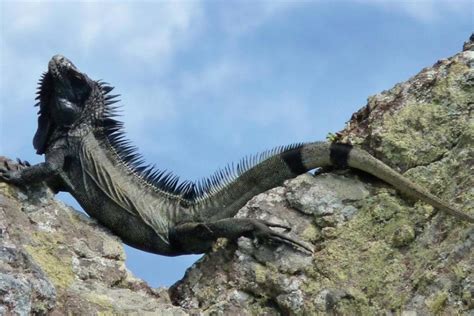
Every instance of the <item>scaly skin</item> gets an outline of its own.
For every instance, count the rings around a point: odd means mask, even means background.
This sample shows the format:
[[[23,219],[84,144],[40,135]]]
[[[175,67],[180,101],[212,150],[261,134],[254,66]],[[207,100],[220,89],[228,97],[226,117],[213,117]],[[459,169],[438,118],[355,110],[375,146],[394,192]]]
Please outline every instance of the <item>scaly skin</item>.
[[[139,158],[122,138],[121,124],[113,119],[113,109],[114,97],[109,94],[113,88],[103,83],[90,79],[63,56],[55,55],[48,64],[48,71],[42,78],[38,97],[40,109],[38,128],[33,142],[38,154],[45,154],[45,162],[32,166],[20,162],[20,168],[0,167],[0,176],[3,180],[19,185],[48,180],[56,190],[66,191],[73,195],[87,213],[109,229],[127,244],[145,251],[169,256],[208,252],[216,238],[223,237],[235,240],[241,236],[287,243],[296,247],[311,251],[308,246],[270,229],[274,227],[290,229],[281,225],[253,219],[238,219],[232,218],[245,203],[255,195],[282,184],[284,180],[291,178],[315,168],[331,166],[356,168],[374,175],[413,197],[424,201],[463,220],[474,222],[473,217],[453,208],[364,151],[347,145],[318,142],[282,147],[264,154],[253,162],[245,160],[238,165],[236,170],[226,169],[205,181],[198,183],[185,182],[178,185],[176,178],[141,165]]]

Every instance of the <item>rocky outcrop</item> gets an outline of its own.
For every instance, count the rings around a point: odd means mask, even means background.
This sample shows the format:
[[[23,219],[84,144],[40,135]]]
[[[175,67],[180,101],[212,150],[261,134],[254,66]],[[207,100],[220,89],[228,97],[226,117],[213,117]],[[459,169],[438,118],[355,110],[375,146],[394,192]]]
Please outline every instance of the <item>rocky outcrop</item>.
[[[0,182],[0,315],[13,314],[19,315],[42,314],[65,315],[63,314],[86,315],[101,313],[132,313],[141,315],[158,311],[165,315],[185,315],[182,309],[171,305],[166,289],[152,289],[144,282],[133,277],[125,266],[124,250],[120,240],[101,227],[93,220],[55,199],[51,191],[43,185],[32,186],[25,189],[21,189]]]
[[[423,315],[438,314],[453,315],[474,313],[474,226],[437,211],[425,204],[399,195],[393,188],[364,174],[345,171],[314,176],[303,175],[252,199],[236,217],[255,217],[285,224],[293,228],[290,235],[313,245],[315,252],[312,256],[291,249],[284,245],[256,247],[247,239],[241,238],[236,245],[221,246],[198,262],[170,291],[173,302],[195,312],[226,314],[244,310],[252,314],[307,314],[366,315],[382,314]],[[336,135],[340,140],[361,146],[377,157],[442,198],[470,214],[474,213],[474,66],[473,36],[460,54],[438,62],[407,81],[370,98],[366,106],[353,115],[346,128]]]
[[[184,278],[169,289],[155,290],[133,277],[125,268],[123,250],[119,241],[90,219],[54,199],[51,192],[43,186],[20,189],[0,182],[0,314],[12,313],[95,314],[101,312],[147,314],[298,314],[370,315],[374,314],[413,315],[469,315],[474,313],[474,226],[439,212],[425,204],[400,195],[391,187],[365,174],[351,171],[335,171],[316,175],[303,175],[254,198],[238,213],[237,217],[254,217],[291,226],[290,236],[311,245],[315,250],[313,255],[279,244],[258,245],[243,237],[236,243],[220,240],[212,252],[206,255],[188,270]],[[346,128],[336,135],[340,140],[357,144],[405,175],[466,212],[474,214],[474,36],[459,54],[440,61],[401,84],[370,98],[366,106],[353,115]]]

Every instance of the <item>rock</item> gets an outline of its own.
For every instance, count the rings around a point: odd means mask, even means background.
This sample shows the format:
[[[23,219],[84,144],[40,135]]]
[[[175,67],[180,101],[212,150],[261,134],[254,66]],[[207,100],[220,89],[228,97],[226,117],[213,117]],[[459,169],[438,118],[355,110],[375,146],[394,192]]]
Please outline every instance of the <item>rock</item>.
[[[43,185],[37,185],[21,189],[0,182],[0,314],[16,314],[20,315],[37,314],[92,314],[101,313],[124,314],[132,312],[138,314],[185,315],[184,310],[171,304],[166,290],[151,289],[146,283],[133,277],[125,266],[125,254],[121,242],[93,220],[54,199],[53,193]],[[0,158],[0,164],[3,164],[4,158]]]
[[[236,216],[257,218],[283,224],[292,228],[288,235],[314,248],[314,254],[282,244],[257,244],[244,237],[235,242],[218,241],[213,250],[188,269],[184,278],[168,289],[152,289],[145,282],[135,279],[125,267],[123,249],[119,241],[94,221],[55,200],[49,190],[41,185],[22,190],[0,182],[0,314],[110,314],[221,315],[233,314],[294,315],[372,315],[376,314],[393,315],[472,315],[474,311],[474,228],[423,203],[411,200],[377,179],[355,171],[337,171],[314,176],[307,174],[285,182],[283,186],[275,188],[253,198]],[[474,214],[474,131],[473,36],[459,54],[439,61],[408,80],[369,99],[367,105],[353,115],[346,128],[335,135],[341,140],[357,144],[438,196],[466,212]]]
[[[402,247],[407,245],[415,239],[415,232],[413,226],[412,226],[408,224],[402,224],[401,226],[396,229],[392,236],[392,245],[395,247]]]
[[[364,174],[352,172],[325,173],[315,176],[303,175],[254,198],[238,213],[237,217],[253,217],[284,224],[291,227],[290,236],[313,246],[315,252],[312,256],[282,244],[256,246],[249,239],[241,238],[237,244],[230,243],[206,255],[188,270],[184,278],[170,288],[172,301],[193,313],[225,315],[235,313],[277,315],[309,314],[362,315],[386,314],[419,315],[441,314],[448,315],[473,315],[474,277],[473,229],[471,225],[444,214],[423,203],[414,201],[396,192],[392,187]],[[369,99],[366,106],[353,115],[346,128],[335,135],[341,140],[361,146],[386,163],[448,202],[469,213],[474,214],[474,176],[472,172],[474,152],[474,94],[473,75],[474,55],[471,38],[461,53],[440,61],[406,81]],[[246,293],[235,300],[235,292]]]

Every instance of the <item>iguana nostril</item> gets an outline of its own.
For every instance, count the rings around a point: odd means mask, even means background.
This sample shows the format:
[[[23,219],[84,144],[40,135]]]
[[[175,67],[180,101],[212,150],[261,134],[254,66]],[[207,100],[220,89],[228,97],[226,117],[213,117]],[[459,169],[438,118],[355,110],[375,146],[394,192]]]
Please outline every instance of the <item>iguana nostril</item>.
[[[65,59],[64,56],[60,55],[61,54],[57,54],[53,56],[52,59],[53,60],[56,62],[61,62]]]

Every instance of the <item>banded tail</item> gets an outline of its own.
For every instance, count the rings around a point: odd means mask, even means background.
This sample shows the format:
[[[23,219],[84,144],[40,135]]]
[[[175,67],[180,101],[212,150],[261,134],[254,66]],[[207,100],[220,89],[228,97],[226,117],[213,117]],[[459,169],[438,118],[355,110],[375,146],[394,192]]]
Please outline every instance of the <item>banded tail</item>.
[[[216,220],[224,218],[233,217],[246,202],[256,195],[277,186],[281,185],[285,180],[293,178],[315,168],[333,166],[342,168],[349,167],[364,171],[386,182],[405,194],[425,202],[458,218],[474,223],[474,217],[452,207],[420,186],[414,183],[365,151],[346,144],[318,142],[289,147],[285,150],[280,151],[249,168],[232,181],[218,190],[195,202],[193,206],[196,212],[207,220],[211,219]]]

